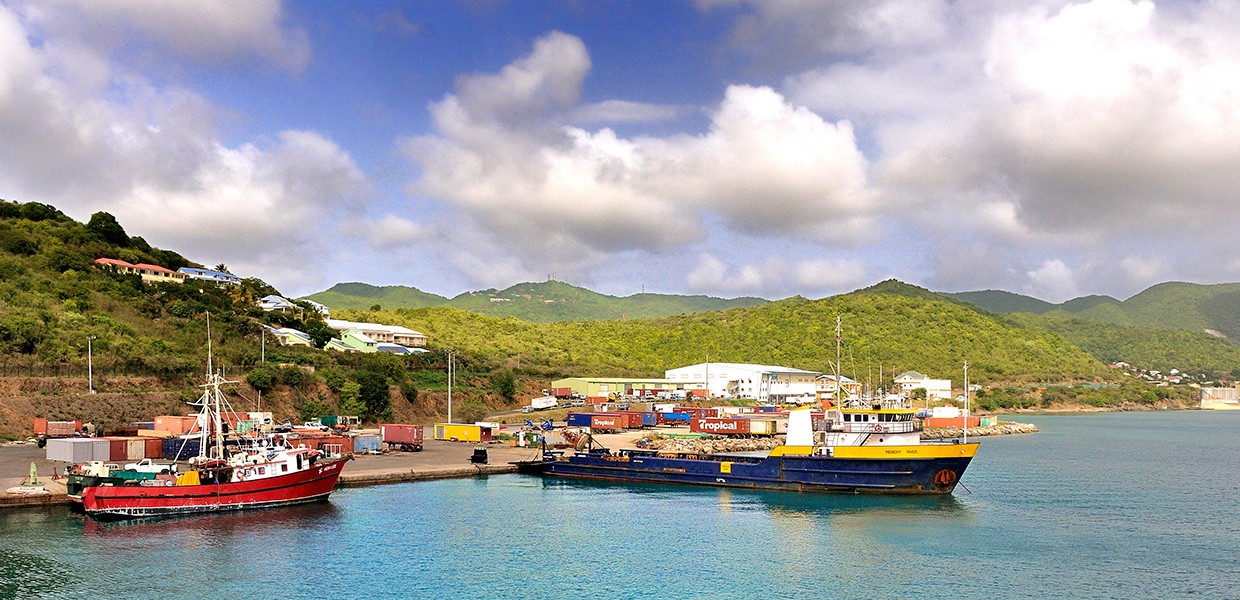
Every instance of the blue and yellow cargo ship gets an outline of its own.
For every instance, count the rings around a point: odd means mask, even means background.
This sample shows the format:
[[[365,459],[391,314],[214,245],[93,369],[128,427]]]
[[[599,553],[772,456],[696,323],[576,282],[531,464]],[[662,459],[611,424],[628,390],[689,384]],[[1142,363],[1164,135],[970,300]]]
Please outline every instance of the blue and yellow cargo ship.
[[[646,450],[609,450],[603,447],[577,451],[553,451],[545,449],[540,460],[517,463],[519,472],[548,476],[651,483],[665,483],[816,492],[911,494],[951,494],[979,448],[979,444],[954,441],[922,442],[915,410],[908,406],[878,403],[833,410],[822,431],[815,431],[810,409],[791,410],[786,443],[769,451],[741,453],[677,454]]]

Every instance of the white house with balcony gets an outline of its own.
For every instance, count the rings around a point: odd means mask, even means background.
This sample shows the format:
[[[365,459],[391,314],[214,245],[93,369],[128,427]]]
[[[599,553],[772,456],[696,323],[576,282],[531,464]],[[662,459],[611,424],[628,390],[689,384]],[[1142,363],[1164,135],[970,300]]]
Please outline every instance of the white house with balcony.
[[[329,318],[324,321],[331,328],[340,332],[355,330],[377,342],[393,343],[408,347],[417,347],[426,346],[427,336],[419,332],[404,327],[372,323],[354,322]]]
[[[950,379],[933,379],[921,373],[914,371],[907,371],[896,376],[894,381],[904,393],[910,394],[915,390],[921,388],[925,389],[927,393],[927,398],[932,399],[948,400],[952,399],[952,385]]]

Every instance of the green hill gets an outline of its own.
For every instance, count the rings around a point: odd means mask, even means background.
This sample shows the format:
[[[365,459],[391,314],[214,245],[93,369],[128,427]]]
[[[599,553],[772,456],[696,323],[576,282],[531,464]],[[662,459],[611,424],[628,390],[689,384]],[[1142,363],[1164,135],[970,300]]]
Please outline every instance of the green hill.
[[[1057,305],[1032,297],[1000,290],[977,291],[953,293],[944,293],[943,295],[978,307],[986,311],[997,314],[1003,314],[1015,312],[1024,312],[1042,314],[1055,309]]]
[[[1204,333],[1175,329],[1137,327],[1097,322],[1079,318],[1021,313],[1008,316],[1015,323],[1026,327],[1041,329],[1061,336],[1083,350],[1106,362],[1124,361],[1140,369],[1168,372],[1174,369],[1196,375],[1204,375],[1204,380],[1216,380],[1222,375],[1234,376],[1240,373],[1240,346]]]
[[[1182,282],[1168,282],[1155,285],[1123,301],[1107,296],[1087,296],[1073,299],[1060,304],[1052,304],[1031,297],[994,290],[945,294],[996,314],[1022,312],[1047,315],[1062,319],[1082,319],[1096,322],[1135,327],[1187,330],[1200,333],[1216,332],[1240,344],[1240,283],[1210,284],[1198,284]]]
[[[445,297],[421,291],[416,288],[405,286],[376,286],[358,282],[338,283],[327,290],[304,297],[334,309],[348,309],[365,310],[377,304],[385,308],[417,308],[442,305],[449,300]]]
[[[328,290],[305,297],[336,309],[365,310],[377,304],[386,309],[416,308],[444,306],[496,317],[512,317],[532,322],[578,321],[652,318],[762,304],[767,300],[751,297],[724,299],[699,295],[686,296],[646,293],[623,297],[606,295],[558,281],[521,283],[502,290],[490,289],[463,293],[451,299],[423,292],[411,287],[399,286],[377,287],[359,283],[339,284]]]
[[[844,323],[844,373],[863,379],[913,369],[935,376],[959,380],[963,361],[969,359],[971,379],[981,382],[1022,382],[1102,379],[1108,375],[1104,365],[1056,335],[1007,323],[950,301],[857,292],[820,300],[793,298],[750,307],[647,320],[532,323],[513,318],[499,319],[443,307],[366,313],[367,317],[406,326],[426,333],[437,343],[474,355],[525,367],[546,366],[548,378],[560,374],[598,375],[658,375],[668,368],[706,361],[768,363],[826,372],[835,355],[835,317],[841,316]]]

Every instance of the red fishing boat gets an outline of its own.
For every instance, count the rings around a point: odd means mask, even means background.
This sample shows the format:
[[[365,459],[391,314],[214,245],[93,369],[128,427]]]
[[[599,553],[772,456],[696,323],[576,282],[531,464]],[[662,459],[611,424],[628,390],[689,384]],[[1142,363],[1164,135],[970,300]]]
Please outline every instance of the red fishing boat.
[[[210,374],[200,401],[206,427],[202,428],[199,455],[191,460],[191,468],[178,474],[165,473],[151,479],[121,484],[105,483],[84,488],[81,495],[82,509],[96,519],[120,519],[236,510],[280,506],[328,500],[348,458],[323,458],[317,450],[290,447],[271,441],[251,440],[248,446],[225,445],[223,411],[228,410],[220,386],[226,383],[219,375]]]

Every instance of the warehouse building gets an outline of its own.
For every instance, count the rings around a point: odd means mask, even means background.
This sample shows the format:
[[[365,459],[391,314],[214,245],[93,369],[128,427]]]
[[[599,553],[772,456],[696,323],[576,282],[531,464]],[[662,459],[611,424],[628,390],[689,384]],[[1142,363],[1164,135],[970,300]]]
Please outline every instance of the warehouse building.
[[[667,370],[664,376],[671,381],[705,381],[709,396],[716,397],[755,400],[762,403],[809,403],[815,400],[817,379],[822,373],[780,366],[737,363],[709,362]]]
[[[552,388],[570,388],[573,394],[579,394],[589,398],[606,398],[614,394],[618,396],[632,396],[643,397],[649,395],[660,397],[680,397],[686,394],[687,390],[700,389],[704,387],[701,381],[675,380],[660,378],[619,378],[597,377],[574,377],[556,380],[551,383]]]

